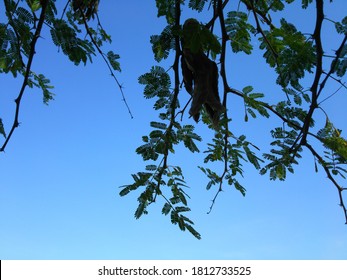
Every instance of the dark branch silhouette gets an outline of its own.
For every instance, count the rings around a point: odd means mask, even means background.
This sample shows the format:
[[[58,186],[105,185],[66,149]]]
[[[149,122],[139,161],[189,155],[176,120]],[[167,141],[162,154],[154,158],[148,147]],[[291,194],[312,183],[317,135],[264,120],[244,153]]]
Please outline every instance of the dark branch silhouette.
[[[24,78],[20,91],[16,99],[15,100],[16,106],[14,120],[12,127],[4,143],[0,149],[0,152],[4,152],[5,149],[15,130],[19,125],[19,117],[21,101],[24,94],[26,88],[28,84],[28,80],[31,73],[31,67],[35,53],[35,49],[37,41],[40,36],[43,24],[44,24],[45,17],[46,11],[49,1],[50,0],[42,0],[41,3],[41,11],[39,19],[34,36],[33,37],[30,46],[30,51],[25,71]]]

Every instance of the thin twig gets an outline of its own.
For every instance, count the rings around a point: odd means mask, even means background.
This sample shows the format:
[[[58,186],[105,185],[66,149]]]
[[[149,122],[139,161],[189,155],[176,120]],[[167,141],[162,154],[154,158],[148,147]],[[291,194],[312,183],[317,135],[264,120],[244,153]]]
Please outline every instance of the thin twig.
[[[347,189],[346,188],[342,188],[338,183],[332,176],[331,172],[330,171],[326,165],[324,160],[315,150],[311,145],[306,142],[304,145],[305,146],[309,149],[314,156],[318,159],[318,161],[325,171],[328,178],[331,181],[338,191],[339,196],[339,200],[340,200],[339,204],[343,209],[345,218],[345,222],[347,225],[347,209],[344,203],[342,192]]]
[[[218,13],[214,13],[213,17],[212,18],[205,26],[206,28],[210,28],[214,23],[215,21],[218,17]],[[225,0],[222,5],[222,9],[224,9],[227,4],[228,4],[229,0]]]
[[[223,193],[223,189],[222,187],[224,175],[226,174],[226,170],[225,172],[224,170],[222,178],[219,184],[219,187],[213,199],[212,200],[210,207],[207,213],[208,214],[210,214],[212,211],[215,204],[217,198],[222,191]]]
[[[270,16],[269,17],[268,19],[266,16],[267,13],[271,8],[270,6],[267,10],[268,11],[264,13],[258,9],[256,8],[255,8],[253,0],[252,1],[251,3],[244,1],[243,4],[245,4],[248,10],[251,10],[257,14],[261,16],[262,21],[266,23],[271,29],[275,28],[275,27],[272,23]]]
[[[68,0],[63,10],[61,17],[61,20],[64,16],[66,11],[71,0]]]
[[[122,100],[125,104],[131,118],[132,119],[134,118],[131,111],[129,106],[126,100],[125,95],[123,91],[123,87],[120,83],[115,75],[113,70],[106,56],[98,45],[90,31],[89,28],[86,17],[85,16],[81,10],[81,14],[83,15],[83,20],[85,27],[87,33],[91,40],[93,44],[96,48],[103,59],[109,70],[111,75],[115,81],[117,85],[118,86],[122,96]]]
[[[229,38],[226,29],[224,20],[223,5],[222,0],[218,0],[217,5],[217,11],[214,13],[217,14],[219,19],[222,36],[222,46],[221,50],[220,63],[221,67],[220,72],[223,82],[224,93],[223,96],[223,105],[226,109],[227,105],[227,99],[229,88],[226,75],[225,64],[226,48],[226,44]],[[229,135],[228,122],[225,122],[224,146],[223,154],[224,166],[224,170],[222,175],[220,178],[220,182],[219,187],[212,201],[208,214],[212,211],[213,207],[218,196],[223,190],[222,186],[225,175],[227,174],[229,170],[228,166],[229,138],[228,140]],[[228,119],[227,110],[225,110],[225,116],[224,114],[225,119]]]
[[[318,107],[319,106],[326,101],[331,98],[340,91],[343,87],[347,88],[345,85],[346,84],[342,84],[337,90],[324,99],[318,103]]]

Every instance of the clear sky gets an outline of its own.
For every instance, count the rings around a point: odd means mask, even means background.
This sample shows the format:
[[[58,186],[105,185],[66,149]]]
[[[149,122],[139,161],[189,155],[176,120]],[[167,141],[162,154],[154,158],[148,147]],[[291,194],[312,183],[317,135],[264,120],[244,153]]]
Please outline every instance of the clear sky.
[[[155,1],[104,1],[100,5],[100,15],[105,29],[112,35],[113,45],[105,47],[105,51],[112,49],[121,56],[122,73],[117,74],[134,117],[130,119],[118,89],[100,58],[94,58],[94,63],[78,67],[69,62],[52,44],[47,32],[38,43],[38,49],[33,66],[35,72],[45,74],[55,87],[55,99],[47,106],[43,105],[41,93],[37,90],[27,90],[23,99],[20,117],[21,126],[16,130],[5,152],[0,155],[0,259],[347,259],[347,231],[342,210],[338,205],[338,194],[321,169],[317,175],[314,170],[314,159],[306,152],[294,175],[290,174],[285,182],[270,182],[268,176],[261,176],[249,166],[244,166],[246,176],[240,181],[247,187],[247,195],[243,198],[235,189],[225,186],[224,192],[219,196],[212,212],[206,215],[216,190],[205,191],[207,180],[197,166],[203,164],[203,154],[192,154],[179,148],[170,163],[182,166],[189,186],[191,217],[202,236],[200,241],[170,223],[170,219],[161,214],[162,201],[150,208],[150,214],[136,221],[134,217],[138,193],[122,198],[118,195],[121,186],[132,183],[131,174],[142,170],[146,164],[134,151],[141,143],[141,137],[150,131],[149,122],[156,119],[157,113],[152,110],[153,101],[144,99],[142,93],[143,87],[137,83],[137,78],[155,64],[149,42],[150,35],[160,33],[165,25],[164,19],[157,19]],[[270,101],[276,99],[281,92],[274,82],[275,76],[264,64],[258,52],[251,56],[231,55],[228,65],[229,81],[233,88],[241,89],[252,84],[256,91],[265,93]],[[250,119],[248,123],[244,123],[243,105],[240,99],[231,96],[229,107],[231,118],[230,129],[237,135],[244,134],[265,152],[269,147],[269,128],[282,124],[277,120]],[[9,75],[0,75],[0,114],[8,130],[12,123],[15,106],[14,101],[23,79],[14,79]],[[346,91],[341,91],[325,103],[325,108],[335,125],[346,133]],[[286,16],[308,33],[313,31],[315,6],[311,6],[305,15],[292,8]],[[347,13],[345,0],[335,0],[333,5],[327,2],[326,14],[340,21]],[[196,128],[205,141],[199,146],[202,151],[213,133],[200,122]],[[329,39],[328,51],[337,47],[336,39],[327,28],[324,35]],[[194,15],[203,22],[207,15],[183,12],[183,18]],[[340,86],[330,83],[326,94],[332,94]],[[0,18],[3,23],[3,0],[0,4]],[[161,64],[166,68],[173,60]],[[234,8],[238,1],[231,1]]]

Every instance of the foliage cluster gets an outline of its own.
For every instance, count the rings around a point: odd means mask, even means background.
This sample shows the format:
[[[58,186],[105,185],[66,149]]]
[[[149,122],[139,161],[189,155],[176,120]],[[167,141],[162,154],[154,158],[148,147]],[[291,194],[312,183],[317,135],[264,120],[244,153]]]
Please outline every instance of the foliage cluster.
[[[139,83],[144,86],[144,98],[154,99],[154,110],[158,111],[158,119],[150,123],[153,130],[141,138],[143,143],[135,150],[148,163],[145,170],[132,175],[133,182],[122,187],[120,196],[139,190],[138,206],[135,212],[136,219],[147,213],[150,205],[159,200],[163,202],[162,213],[182,230],[187,230],[197,238],[202,238],[187,215],[190,210],[188,203],[188,186],[182,169],[179,165],[170,163],[170,157],[180,143],[193,153],[200,153],[197,143],[203,140],[195,131],[195,126],[181,122],[188,104],[181,106],[182,81],[180,75],[181,42],[189,38],[190,49],[202,49],[216,61],[220,70],[223,106],[227,106],[229,97],[233,95],[243,99],[245,111],[244,121],[257,117],[276,118],[282,122],[282,126],[273,128],[270,133],[273,138],[271,150],[262,152],[243,135],[236,135],[229,127],[230,119],[227,109],[218,128],[213,127],[206,113],[202,112],[204,125],[216,131],[214,137],[205,149],[204,165],[198,167],[208,179],[207,189],[216,189],[210,212],[225,184],[232,186],[245,196],[246,190],[241,181],[244,173],[243,165],[247,163],[254,167],[261,175],[268,174],[271,180],[285,180],[288,173],[292,173],[306,149],[315,159],[316,171],[320,165],[337,192],[347,222],[347,213],[342,194],[345,189],[339,181],[346,178],[347,142],[342,136],[342,131],[336,128],[324,110],[324,102],[346,88],[343,78],[347,69],[347,17],[334,20],[325,15],[325,5],[334,5],[333,1],[309,0],[240,0],[237,9],[233,9],[230,0],[155,0],[158,16],[166,18],[166,25],[161,33],[150,37],[155,60],[159,63],[163,60],[173,57],[172,67],[166,70],[158,64],[139,77]],[[104,60],[123,95],[122,89],[113,72],[120,71],[119,56],[113,52],[103,53],[104,43],[111,43],[111,38],[102,27],[97,13],[98,1],[86,0],[67,1],[63,11],[59,13],[54,0],[5,0],[6,23],[0,23],[0,73],[10,73],[15,77],[22,74],[24,80],[16,101],[16,108],[12,129],[7,133],[0,117],[0,133],[5,139],[0,151],[4,150],[18,124],[20,103],[26,87],[37,87],[42,90],[44,104],[53,99],[52,86],[49,79],[42,74],[35,73],[31,67],[36,44],[44,28],[48,29],[54,45],[76,65],[87,64],[97,52]],[[239,53],[251,55],[257,47],[262,52],[264,60],[277,75],[276,83],[283,93],[283,99],[275,105],[266,100],[268,94],[255,91],[252,85],[239,89],[232,88],[229,84],[226,63],[227,51],[231,50],[230,58]],[[300,2],[303,10],[315,5],[315,26],[311,33],[302,33],[294,24],[283,18],[276,23],[271,19],[282,13],[295,2]],[[210,15],[210,21],[197,24],[187,35],[182,30],[181,9],[189,9]],[[322,30],[326,25],[333,25],[340,41],[333,52],[325,48]],[[326,91],[326,85],[331,82],[335,83],[341,88],[332,94]],[[325,121],[314,119],[313,115],[318,109],[325,113]],[[315,127],[316,123],[325,123],[324,127]],[[209,168],[215,163],[220,163],[216,169]]]
[[[76,65],[85,64],[89,61],[92,62],[92,57],[98,52],[104,59],[112,75],[115,79],[119,87],[121,87],[114,74],[114,71],[120,71],[119,56],[112,51],[103,54],[101,48],[104,43],[111,43],[111,38],[106,32],[97,17],[97,23],[91,26],[89,20],[92,15],[88,16],[86,8],[99,1],[91,1],[81,0],[67,1],[65,7],[59,16],[55,0],[28,0],[24,1],[4,0],[6,22],[0,24],[0,73],[11,73],[15,78],[19,75],[23,76],[23,82],[16,101],[16,109],[13,124],[8,134],[4,127],[3,122],[0,115],[0,134],[6,138],[0,149],[3,152],[14,131],[19,125],[19,112],[21,100],[26,88],[31,88],[36,87],[42,90],[43,96],[43,102],[46,104],[54,98],[53,87],[47,77],[41,73],[35,73],[32,68],[32,62],[36,52],[36,44],[45,28],[49,31],[53,44]]]
[[[139,204],[135,216],[137,217],[148,213],[148,207],[160,197],[164,200],[163,214],[171,213],[171,221],[183,230],[188,229],[195,237],[200,238],[199,234],[192,228],[193,224],[186,216],[188,211],[186,190],[179,195],[176,191],[187,187],[182,170],[169,164],[169,155],[175,152],[175,146],[182,143],[192,152],[200,152],[194,142],[203,140],[194,132],[194,126],[188,125],[189,132],[180,137],[187,126],[180,123],[188,104],[180,106],[181,81],[179,77],[180,72],[178,59],[182,53],[180,42],[189,40],[191,51],[204,49],[218,63],[223,84],[223,105],[228,104],[227,100],[231,94],[243,99],[245,110],[245,122],[251,117],[278,118],[284,125],[271,129],[272,149],[268,152],[260,152],[256,145],[248,141],[245,135],[237,135],[229,129],[230,118],[227,111],[218,129],[213,128],[208,117],[204,113],[203,121],[208,127],[215,130],[215,137],[206,146],[204,164],[198,168],[208,177],[207,189],[217,188],[210,211],[225,184],[232,186],[245,196],[246,190],[241,180],[244,174],[243,165],[247,162],[262,174],[268,174],[271,180],[285,180],[288,173],[293,173],[301,158],[305,147],[313,155],[317,172],[319,163],[338,192],[347,223],[347,214],[342,195],[344,189],[336,179],[345,178],[347,158],[347,142],[341,135],[341,131],[336,129],[326,114],[326,127],[316,130],[313,114],[317,109],[324,112],[323,105],[329,93],[323,93],[327,82],[336,82],[342,90],[347,88],[341,78],[346,74],[347,51],[346,38],[347,16],[338,23],[324,16],[324,4],[322,0],[310,1],[301,1],[303,9],[315,4],[317,13],[315,28],[311,34],[304,34],[292,23],[283,18],[278,23],[272,22],[273,14],[282,12],[295,0],[241,0],[237,10],[230,10],[231,1],[213,0],[166,1],[156,0],[158,11],[158,17],[166,17],[167,24],[162,33],[151,37],[154,58],[158,62],[169,57],[170,52],[175,54],[172,68],[174,81],[170,83],[170,77],[167,71],[159,66],[154,66],[150,71],[139,78],[139,82],[144,85],[144,94],[146,98],[155,98],[154,109],[159,111],[160,122],[151,122],[153,129],[148,136],[143,136],[143,144],[135,151],[150,163],[145,172],[139,172],[133,176],[134,183],[124,186],[121,196],[141,187],[142,191],[138,199]],[[283,93],[283,100],[273,105],[266,101],[267,94],[255,92],[251,84],[240,90],[229,87],[226,64],[227,43],[233,53],[252,54],[257,45],[262,52],[264,60],[277,74],[276,83]],[[211,13],[210,21],[192,27],[185,34],[182,30],[183,21],[179,12],[185,7],[200,12]],[[335,24],[336,33],[341,35],[341,41],[334,52],[323,49],[322,32],[323,24]],[[222,162],[223,170],[211,169],[209,163]],[[182,179],[171,178],[174,173]]]

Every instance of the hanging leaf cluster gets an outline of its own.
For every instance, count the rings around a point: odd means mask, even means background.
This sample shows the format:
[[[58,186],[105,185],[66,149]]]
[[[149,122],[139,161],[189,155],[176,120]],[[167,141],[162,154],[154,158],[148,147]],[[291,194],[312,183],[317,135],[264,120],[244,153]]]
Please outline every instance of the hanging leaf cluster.
[[[185,190],[188,188],[184,179],[181,168],[177,166],[171,166],[164,169],[153,164],[146,166],[146,172],[141,172],[132,175],[134,182],[134,184],[122,186],[121,196],[124,196],[135,190],[139,189],[143,190],[138,198],[138,206],[135,212],[135,218],[139,218],[143,215],[148,213],[148,207],[157,200],[158,197],[163,198],[165,202],[162,208],[162,213],[166,216],[170,216],[171,223],[176,225],[183,231],[187,230],[197,238],[201,238],[200,234],[194,229],[194,223],[185,214],[191,210],[188,206],[188,196]]]
[[[305,76],[305,72],[311,73],[316,61],[315,49],[312,40],[308,40],[301,32],[297,31],[296,27],[292,24],[288,23],[285,19],[281,19],[281,28],[274,28],[269,31],[264,31],[265,37],[260,38],[261,43],[260,48],[265,50],[264,57],[266,61],[271,67],[275,67],[278,75],[277,83],[285,89],[289,84],[295,88],[301,87],[299,81]]]
[[[164,202],[162,213],[166,215],[170,214],[171,222],[179,227],[183,231],[187,230],[200,240],[200,235],[193,226],[194,224],[185,214],[190,211],[187,199],[189,197],[185,190],[188,188],[183,175],[182,169],[178,166],[174,166],[168,165],[168,155],[175,153],[175,146],[181,143],[192,152],[198,152],[199,150],[195,142],[201,141],[201,137],[194,133],[194,127],[190,125],[182,126],[176,122],[169,124],[162,122],[153,122],[149,123],[153,129],[148,136],[143,136],[142,139],[144,144],[138,147],[136,151],[144,160],[152,162],[146,166],[146,170],[132,175],[134,182],[129,185],[122,186],[121,196],[124,196],[135,190],[142,189],[142,191],[138,198],[138,206],[135,212],[135,217],[139,218],[144,214],[148,214],[148,208],[152,203],[156,202],[157,198],[161,198]],[[167,120],[167,115],[163,113],[161,115],[163,120]]]
[[[0,24],[0,73],[10,73],[16,78],[18,74],[24,77],[23,84],[16,100],[16,110],[13,125],[8,134],[5,133],[5,128],[1,118],[0,128],[0,132],[5,138],[4,144],[0,148],[0,152],[4,150],[13,132],[19,125],[19,109],[22,97],[26,87],[32,88],[35,87],[41,89],[43,96],[43,101],[46,105],[54,97],[53,88],[49,80],[44,74],[35,72],[32,68],[32,62],[36,56],[39,56],[36,51],[38,42],[43,38],[47,39],[50,35],[53,43],[59,51],[69,58],[70,61],[77,65],[81,63],[85,64],[89,61],[92,62],[92,57],[98,52],[103,58],[109,68],[114,79],[116,79],[112,71],[120,71],[119,56],[112,51],[105,53],[101,50],[104,42],[111,43],[111,38],[102,27],[98,17],[96,22],[92,21],[97,12],[98,1],[92,0],[81,0],[67,1],[64,9],[58,14],[55,0],[34,0],[20,1],[4,0],[5,10],[5,22]]]
[[[175,49],[175,39],[173,35],[173,28],[170,24],[164,28],[164,29],[160,35],[152,35],[150,38],[150,43],[152,44],[152,48],[155,58],[156,61],[159,62],[163,59],[167,58],[170,52],[170,51]]]
[[[281,127],[278,127],[271,131],[272,137],[275,139],[271,144],[271,146],[275,147],[270,150],[271,153],[265,153],[263,158],[267,159],[270,163],[269,163],[261,169],[260,174],[264,174],[268,172],[271,180],[285,180],[287,175],[287,171],[294,174],[294,169],[293,165],[298,163],[298,159],[302,158],[301,157],[300,153],[303,149],[299,146],[296,146],[295,143],[297,138],[297,134],[296,130],[286,130]]]
[[[243,52],[250,55],[253,49],[253,46],[251,42],[251,35],[254,35],[256,33],[256,29],[252,25],[248,23],[248,17],[246,13],[238,11],[233,11],[228,12],[226,20],[225,18],[226,30],[230,40],[232,51],[236,53],[239,52]]]
[[[96,54],[93,45],[93,43],[86,39],[81,39],[77,36],[78,34],[75,28],[69,26],[65,20],[58,19],[53,22],[53,29],[50,30],[53,42],[56,46],[62,50],[64,54],[68,56],[68,57],[75,65],[79,65],[82,61],[86,65],[88,58],[91,62],[92,59],[91,56]]]
[[[330,174],[344,176],[344,165],[347,154],[345,150],[346,142],[340,135],[341,131],[333,130],[329,125],[317,132],[313,130],[315,125],[314,112],[327,98],[321,95],[328,80],[340,83],[341,88],[345,87],[340,79],[346,74],[346,39],[332,52],[319,50],[321,30],[314,30],[315,34],[303,33],[283,17],[276,25],[272,20],[272,15],[283,11],[295,0],[241,0],[237,10],[230,9],[228,1],[212,0],[189,0],[173,1],[156,0],[158,11],[158,17],[166,17],[167,25],[159,35],[153,35],[150,39],[155,60],[160,62],[174,58],[173,66],[168,71],[159,66],[152,67],[151,71],[141,76],[138,81],[144,85],[144,97],[155,99],[154,110],[160,110],[159,121],[150,122],[152,130],[149,135],[141,137],[144,143],[135,150],[145,161],[151,161],[152,174],[138,173],[134,183],[123,190],[135,189],[136,182],[142,182],[140,174],[147,174],[147,189],[150,199],[144,199],[144,193],[139,198],[139,209],[146,209],[154,197],[163,195],[163,191],[168,185],[169,155],[175,152],[175,146],[182,143],[192,152],[198,152],[202,149],[194,143],[202,140],[200,136],[194,133],[194,125],[181,124],[187,105],[181,107],[182,84],[178,58],[182,55],[181,45],[187,48],[193,53],[204,53],[213,57],[219,68],[224,92],[223,104],[228,104],[228,96],[233,94],[243,99],[245,121],[259,117],[278,118],[283,126],[276,126],[269,132],[272,138],[270,151],[260,152],[258,147],[246,138],[246,135],[237,136],[229,127],[231,119],[227,108],[218,127],[213,126],[205,108],[201,109],[202,125],[215,130],[214,136],[204,151],[205,155],[204,164],[198,167],[207,178],[206,190],[215,190],[215,195],[212,201],[210,212],[225,184],[232,186],[243,195],[247,193],[242,181],[246,163],[250,164],[262,175],[268,174],[270,179],[283,181],[297,168],[305,147],[314,156],[316,169],[319,162],[330,179]],[[277,73],[278,92],[283,92],[283,98],[273,105],[268,102],[274,93],[262,93],[250,85],[240,90],[229,87],[226,58],[228,40],[232,55],[262,53],[265,61]],[[210,13],[210,18],[205,24],[197,18],[181,19],[181,10],[185,5],[194,11]],[[168,215],[171,210],[172,222],[184,229],[184,219],[180,221],[170,202],[164,198],[163,214]],[[337,33],[346,36],[347,18],[334,23]],[[324,152],[311,143],[308,139],[323,143]],[[330,71],[326,74],[320,64],[330,64]],[[326,20],[321,15],[318,6],[316,22]],[[302,0],[302,8],[306,8],[314,1]],[[188,211],[187,206],[181,198],[183,212]],[[343,190],[336,181],[332,180],[339,192]],[[342,200],[341,202],[347,221],[347,211]],[[237,69],[238,65],[233,65],[233,69]],[[181,120],[176,119],[181,115]]]
[[[208,0],[189,0],[188,7],[199,12],[202,12],[207,1],[208,3]]]

